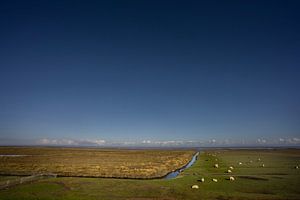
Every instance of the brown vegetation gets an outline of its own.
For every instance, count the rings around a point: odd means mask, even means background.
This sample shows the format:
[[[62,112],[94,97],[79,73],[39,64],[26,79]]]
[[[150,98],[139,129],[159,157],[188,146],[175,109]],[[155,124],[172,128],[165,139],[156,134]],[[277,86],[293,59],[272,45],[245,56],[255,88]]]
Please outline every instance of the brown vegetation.
[[[14,157],[0,156],[0,174],[13,175],[30,175],[40,173],[53,173],[59,176],[96,177],[137,178],[149,178],[162,177],[171,171],[182,167],[190,160],[195,152],[190,150],[131,150],[109,149],[54,148],[34,148],[0,147],[0,154],[9,155],[25,155],[27,156]]]

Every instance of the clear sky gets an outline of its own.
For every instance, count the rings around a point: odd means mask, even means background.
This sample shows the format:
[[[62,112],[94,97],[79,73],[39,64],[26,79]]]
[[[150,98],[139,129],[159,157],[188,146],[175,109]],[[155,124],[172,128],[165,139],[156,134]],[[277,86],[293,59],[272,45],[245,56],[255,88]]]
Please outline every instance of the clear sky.
[[[0,1],[0,145],[27,144],[146,144],[184,144],[195,142],[201,144],[289,144],[300,145],[300,1],[173,1],[113,1],[45,1]]]

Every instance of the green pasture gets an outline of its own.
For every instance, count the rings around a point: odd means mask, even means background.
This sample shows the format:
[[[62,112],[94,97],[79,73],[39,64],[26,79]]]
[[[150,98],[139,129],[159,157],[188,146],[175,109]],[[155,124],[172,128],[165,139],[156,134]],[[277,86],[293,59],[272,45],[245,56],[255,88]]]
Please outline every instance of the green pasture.
[[[300,150],[286,149],[264,150],[222,150],[206,150],[201,152],[196,163],[190,168],[184,171],[179,177],[169,180],[160,179],[152,180],[107,179],[99,178],[74,178],[70,177],[52,178],[17,186],[0,191],[0,199],[50,199],[82,199],[91,200],[95,199],[108,200],[126,199],[141,200],[146,200],[155,199],[159,200],[186,199],[216,199],[220,200],[225,199],[254,199],[263,200],[300,199],[300,170],[294,167],[300,164]],[[232,173],[226,173],[231,165],[233,168]],[[200,189],[192,189],[191,186],[197,184]],[[227,180],[230,176],[235,177],[234,181]],[[202,177],[206,180],[203,182],[198,182]],[[214,164],[218,164],[219,168],[214,168]],[[218,180],[218,182],[212,182],[213,178]]]

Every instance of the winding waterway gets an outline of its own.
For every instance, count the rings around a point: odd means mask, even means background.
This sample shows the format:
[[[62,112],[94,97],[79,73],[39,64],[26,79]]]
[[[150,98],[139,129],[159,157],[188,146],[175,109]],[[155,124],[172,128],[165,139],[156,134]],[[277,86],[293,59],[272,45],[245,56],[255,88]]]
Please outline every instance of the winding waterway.
[[[172,179],[177,177],[181,172],[190,167],[194,164],[197,159],[197,158],[199,154],[199,152],[197,152],[192,158],[190,162],[188,164],[181,168],[171,172],[164,177],[164,179]]]

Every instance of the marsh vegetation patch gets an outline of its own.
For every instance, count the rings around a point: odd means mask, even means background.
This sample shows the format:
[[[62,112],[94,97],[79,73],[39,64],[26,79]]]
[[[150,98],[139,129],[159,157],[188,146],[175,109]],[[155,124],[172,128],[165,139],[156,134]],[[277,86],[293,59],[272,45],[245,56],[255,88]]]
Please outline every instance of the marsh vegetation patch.
[[[137,150],[111,149],[63,148],[10,148],[0,147],[0,155],[33,155],[24,157],[22,156],[0,157],[0,174],[5,175],[28,175],[46,173],[53,173],[59,176],[88,177],[126,178],[153,178],[162,177],[170,172],[183,167],[189,162],[196,151],[190,150]]]

